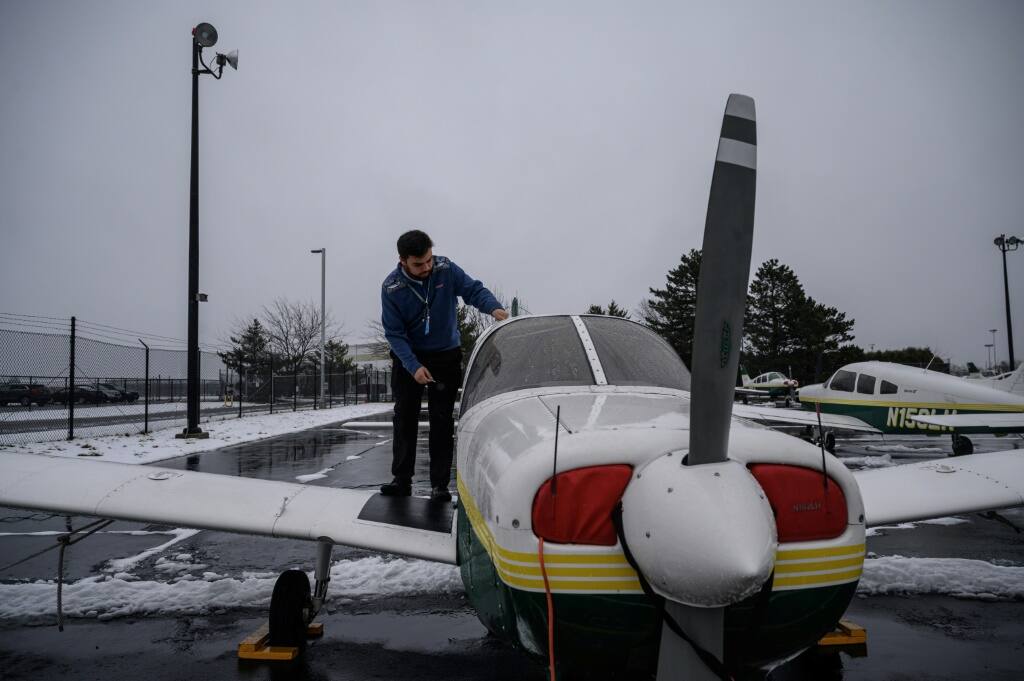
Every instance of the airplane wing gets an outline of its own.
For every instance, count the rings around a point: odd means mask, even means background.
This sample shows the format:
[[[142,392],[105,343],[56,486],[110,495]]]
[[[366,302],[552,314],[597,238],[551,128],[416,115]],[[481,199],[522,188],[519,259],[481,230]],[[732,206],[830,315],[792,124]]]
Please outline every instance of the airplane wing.
[[[865,509],[865,522],[869,527],[1024,505],[1024,451],[1007,450],[897,466],[887,468],[855,471],[854,475],[860,489]]]
[[[965,434],[984,433],[1013,433],[1024,432],[1024,412],[1003,412],[1001,413],[974,413],[939,415],[908,415],[907,418],[920,423],[948,427],[959,433]]]
[[[735,393],[742,395],[750,395],[766,397],[768,396],[768,391],[760,391],[755,389],[751,389],[737,386],[735,389]]]
[[[456,558],[453,505],[436,504],[419,497],[383,497],[374,491],[335,488],[134,465],[5,452],[0,457],[0,505],[66,514],[175,525],[183,527],[316,541],[323,539],[344,545],[453,564]]]
[[[757,421],[766,421],[799,425],[809,425],[817,427],[818,423],[818,416],[813,412],[791,409],[784,409],[746,405],[733,404],[733,415],[739,417]],[[833,414],[821,413],[821,425],[826,428],[847,430],[874,433],[881,433],[878,429],[855,417]]]

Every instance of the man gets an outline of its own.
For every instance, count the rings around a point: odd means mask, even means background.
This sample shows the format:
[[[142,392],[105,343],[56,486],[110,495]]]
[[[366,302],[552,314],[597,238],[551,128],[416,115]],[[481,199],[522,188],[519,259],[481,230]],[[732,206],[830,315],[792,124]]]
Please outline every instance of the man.
[[[453,408],[462,377],[462,353],[456,314],[457,298],[500,321],[509,316],[490,291],[447,258],[433,255],[431,238],[419,229],[401,234],[397,242],[400,265],[385,278],[382,287],[382,325],[391,349],[392,367],[391,385],[395,401],[393,424],[393,481],[381,487],[381,494],[389,496],[409,496],[415,465],[416,443],[421,402],[424,388],[428,389],[430,476],[432,501],[445,502],[452,498],[448,490],[454,443]]]

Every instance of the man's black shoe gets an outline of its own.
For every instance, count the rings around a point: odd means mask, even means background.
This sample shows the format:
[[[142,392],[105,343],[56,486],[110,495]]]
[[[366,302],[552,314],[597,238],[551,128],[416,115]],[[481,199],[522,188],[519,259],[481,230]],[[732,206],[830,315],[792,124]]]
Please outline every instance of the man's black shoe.
[[[411,496],[411,482],[396,477],[392,481],[381,486],[380,493],[385,496]]]
[[[452,496],[446,487],[432,487],[431,497],[430,498],[432,502],[447,502],[452,500]]]

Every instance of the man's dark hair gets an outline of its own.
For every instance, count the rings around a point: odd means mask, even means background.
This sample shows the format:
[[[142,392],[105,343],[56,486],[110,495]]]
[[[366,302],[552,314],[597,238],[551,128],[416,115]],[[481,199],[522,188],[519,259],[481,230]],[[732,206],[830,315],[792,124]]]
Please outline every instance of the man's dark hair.
[[[397,248],[400,258],[415,257],[419,257],[423,255],[433,246],[433,242],[427,234],[420,230],[410,230],[401,235],[397,242]]]

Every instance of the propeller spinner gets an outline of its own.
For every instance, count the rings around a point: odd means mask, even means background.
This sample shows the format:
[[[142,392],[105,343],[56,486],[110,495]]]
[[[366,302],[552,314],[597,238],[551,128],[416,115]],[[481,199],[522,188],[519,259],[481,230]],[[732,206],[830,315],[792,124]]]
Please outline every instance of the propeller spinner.
[[[638,569],[653,591],[667,600],[658,666],[658,678],[717,679],[723,677],[724,608],[760,591],[772,576],[777,537],[774,515],[761,487],[743,464],[728,459],[728,443],[751,255],[756,179],[756,125],[754,100],[733,93],[726,106],[710,192],[697,297],[692,366],[689,449],[683,457],[673,453],[654,460],[636,472],[622,499],[622,533]]]

